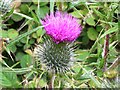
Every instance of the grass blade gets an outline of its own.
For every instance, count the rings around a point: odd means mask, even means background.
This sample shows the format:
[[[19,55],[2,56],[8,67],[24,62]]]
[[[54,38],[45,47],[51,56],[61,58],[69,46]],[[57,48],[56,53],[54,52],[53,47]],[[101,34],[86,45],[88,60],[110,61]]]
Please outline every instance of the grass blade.
[[[40,26],[36,28],[25,33],[20,35],[16,38],[13,40],[7,45],[8,47],[12,45],[24,37],[31,34],[36,31],[44,27],[45,26]]]
[[[54,0],[50,0],[50,11],[51,13],[54,12]]]

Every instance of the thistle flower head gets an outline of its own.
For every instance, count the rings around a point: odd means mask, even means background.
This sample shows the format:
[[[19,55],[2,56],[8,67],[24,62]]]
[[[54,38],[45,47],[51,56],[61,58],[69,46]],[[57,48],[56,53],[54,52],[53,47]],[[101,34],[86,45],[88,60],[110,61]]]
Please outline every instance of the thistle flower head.
[[[57,44],[54,42],[53,41],[51,38],[46,38],[45,36],[45,42],[42,44],[38,46],[34,49],[34,55],[36,62],[37,66],[39,67],[40,65],[44,66],[44,69],[48,70],[55,73],[66,72],[66,71],[71,69],[69,68],[73,65],[74,59],[73,49],[74,50],[72,47],[72,43],[63,43]]]
[[[63,42],[71,42],[77,39],[77,38],[81,32],[82,28],[81,27],[77,21],[77,19],[66,13],[64,13],[57,11],[55,14],[51,13],[51,14],[46,16],[44,20],[42,22],[43,26],[44,25],[46,26],[44,27],[46,31],[47,34],[52,37],[54,42],[58,44],[58,43]]]
[[[41,65],[45,65],[46,69],[56,73],[61,72],[65,72],[66,70],[70,70],[70,68],[74,61],[74,55],[72,45],[73,45],[73,41],[77,39],[77,38],[81,32],[81,27],[78,23],[76,18],[74,18],[70,15],[66,13],[64,13],[57,11],[55,14],[51,13],[51,14],[46,16],[42,23],[46,31],[46,34],[51,37],[47,37],[49,38],[45,37],[44,41],[45,40],[43,44],[38,46],[34,49],[34,55],[36,59],[38,66],[41,62]]]
[[[12,1],[13,0],[0,0],[0,14],[4,14],[10,10],[10,5]]]

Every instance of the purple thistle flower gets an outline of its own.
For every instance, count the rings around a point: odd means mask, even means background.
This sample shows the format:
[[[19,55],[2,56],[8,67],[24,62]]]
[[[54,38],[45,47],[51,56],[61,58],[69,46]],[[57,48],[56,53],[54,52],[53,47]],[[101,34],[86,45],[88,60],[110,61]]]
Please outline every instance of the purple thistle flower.
[[[82,28],[77,21],[77,19],[66,13],[64,13],[57,11],[55,14],[55,16],[52,12],[51,14],[46,16],[44,20],[42,22],[43,26],[44,25],[46,26],[44,27],[46,31],[47,34],[52,37],[53,41],[57,44],[61,42],[71,42],[77,39],[79,35],[81,32]]]

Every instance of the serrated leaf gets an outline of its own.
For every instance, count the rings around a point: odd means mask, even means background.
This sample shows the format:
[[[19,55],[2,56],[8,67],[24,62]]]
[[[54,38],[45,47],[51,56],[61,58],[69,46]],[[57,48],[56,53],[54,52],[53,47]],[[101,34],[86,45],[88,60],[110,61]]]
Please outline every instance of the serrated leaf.
[[[0,75],[0,85],[4,87],[13,87],[11,88],[16,87],[20,87],[20,86],[19,82],[15,73],[11,72],[3,72],[5,73],[1,72]]]

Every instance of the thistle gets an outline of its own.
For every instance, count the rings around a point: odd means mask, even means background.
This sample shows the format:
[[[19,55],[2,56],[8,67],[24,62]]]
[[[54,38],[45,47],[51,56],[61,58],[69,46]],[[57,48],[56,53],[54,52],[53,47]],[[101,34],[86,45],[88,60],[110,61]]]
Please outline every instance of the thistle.
[[[7,13],[10,9],[10,5],[12,1],[13,0],[0,0],[0,14],[4,14]]]
[[[52,12],[51,14],[46,16],[46,17],[42,22],[43,25],[47,35],[49,36],[47,38],[45,35],[44,40],[45,40],[43,44],[36,47],[34,51],[34,55],[37,61],[41,63],[41,64],[46,67],[44,68],[55,73],[63,72],[67,72],[65,71],[70,70],[70,68],[72,65],[74,61],[74,56],[73,49],[74,51],[73,47],[72,49],[73,43],[77,38],[81,32],[81,26],[77,23],[77,19],[72,17],[72,16],[66,13],[58,12],[56,12],[55,15]],[[38,64],[39,66],[39,63]]]
[[[45,25],[45,29],[47,34],[53,39],[56,44],[60,43],[61,42],[71,42],[75,41],[81,32],[81,28],[82,29],[77,21],[77,19],[72,17],[72,16],[66,13],[58,12],[58,10],[55,14],[55,16],[52,12],[49,16],[48,14],[44,20],[43,22],[42,20],[42,24]]]

